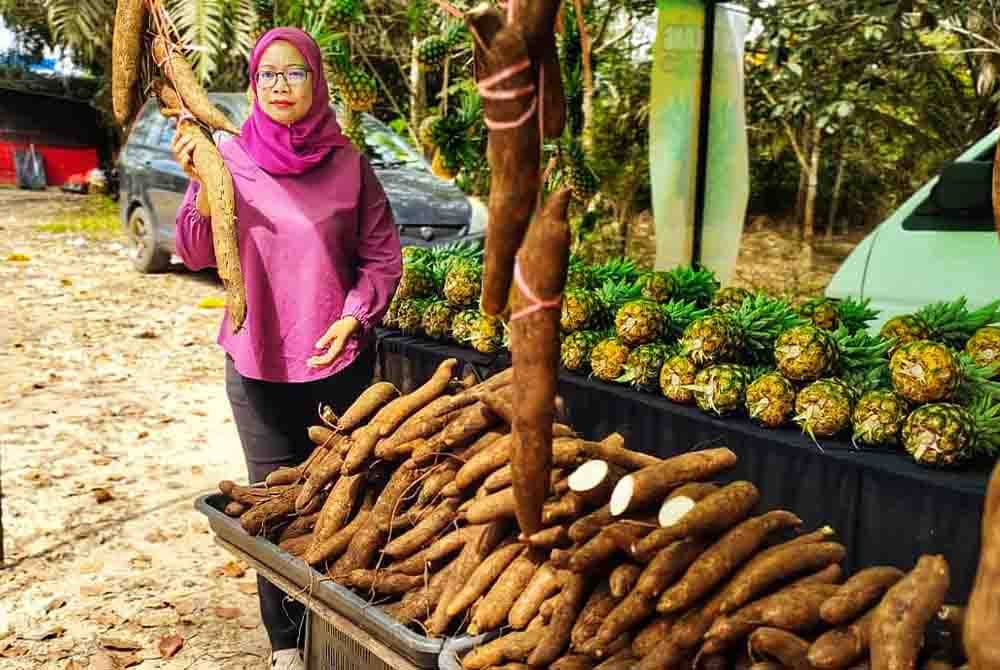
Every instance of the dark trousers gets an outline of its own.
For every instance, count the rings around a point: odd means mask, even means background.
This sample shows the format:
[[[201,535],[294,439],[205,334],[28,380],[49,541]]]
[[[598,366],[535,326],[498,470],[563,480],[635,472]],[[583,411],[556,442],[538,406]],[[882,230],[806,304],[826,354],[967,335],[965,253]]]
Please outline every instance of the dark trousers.
[[[318,413],[320,404],[327,404],[340,416],[372,381],[375,361],[374,345],[364,351],[345,369],[325,379],[303,383],[274,383],[245,378],[235,368],[232,360],[227,354],[226,367],[226,389],[243,449],[250,483],[262,482],[269,473],[282,466],[295,466],[305,460],[314,448],[306,432],[310,425],[321,425]],[[273,651],[301,647],[304,607],[265,579],[258,575],[258,590],[262,620],[267,631]]]

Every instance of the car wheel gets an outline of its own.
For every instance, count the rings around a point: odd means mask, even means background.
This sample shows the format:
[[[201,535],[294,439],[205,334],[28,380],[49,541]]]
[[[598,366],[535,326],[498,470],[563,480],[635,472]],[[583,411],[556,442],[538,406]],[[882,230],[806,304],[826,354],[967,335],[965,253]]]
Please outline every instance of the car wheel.
[[[155,227],[146,211],[141,207],[137,207],[130,215],[128,225],[128,233],[131,250],[130,255],[134,266],[140,273],[152,273],[163,272],[169,266],[170,254],[159,247]]]

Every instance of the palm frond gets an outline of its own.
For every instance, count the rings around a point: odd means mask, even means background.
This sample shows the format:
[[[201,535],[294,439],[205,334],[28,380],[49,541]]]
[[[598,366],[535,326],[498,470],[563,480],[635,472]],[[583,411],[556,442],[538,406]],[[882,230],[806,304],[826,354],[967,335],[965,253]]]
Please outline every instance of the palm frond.
[[[216,70],[220,47],[223,43],[222,39],[225,8],[225,0],[172,0],[168,6],[168,12],[181,33],[181,39],[191,55],[192,65],[195,73],[202,82],[206,81]]]
[[[83,61],[90,63],[98,61],[101,55],[111,49],[110,39],[103,36],[111,36],[116,4],[113,0],[45,0],[44,4],[47,12],[49,27],[55,40],[67,46]]]

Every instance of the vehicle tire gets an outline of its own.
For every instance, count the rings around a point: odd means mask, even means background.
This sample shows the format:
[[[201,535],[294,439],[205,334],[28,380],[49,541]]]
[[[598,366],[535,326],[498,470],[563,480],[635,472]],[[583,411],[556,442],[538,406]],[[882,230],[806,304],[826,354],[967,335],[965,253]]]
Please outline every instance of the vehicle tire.
[[[130,215],[128,222],[128,234],[130,246],[130,255],[134,266],[140,273],[156,273],[165,271],[169,266],[170,254],[159,246],[155,227],[143,207],[139,206],[134,209]]]

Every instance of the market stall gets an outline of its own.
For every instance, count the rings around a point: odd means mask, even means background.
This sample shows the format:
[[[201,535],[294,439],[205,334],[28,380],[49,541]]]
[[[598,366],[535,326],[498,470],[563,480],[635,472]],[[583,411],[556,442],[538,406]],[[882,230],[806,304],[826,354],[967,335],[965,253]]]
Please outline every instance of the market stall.
[[[943,553],[954,567],[950,597],[963,602],[969,595],[979,556],[979,527],[990,464],[977,464],[957,472],[932,470],[920,467],[898,450],[857,449],[843,440],[823,440],[821,449],[796,428],[765,430],[742,418],[714,418],[694,408],[679,405],[657,396],[563,371],[560,376],[560,391],[570,423],[589,440],[618,431],[635,449],[665,457],[710,444],[723,444],[738,454],[739,462],[728,476],[760,482],[763,505],[793,509],[810,525],[829,524],[844,537],[850,550],[844,566],[851,570],[876,563],[906,567],[916,554]],[[379,364],[382,378],[407,389],[427,377],[442,360],[454,357],[472,366],[480,374],[491,374],[510,365],[506,354],[489,355],[391,331],[379,332]]]

